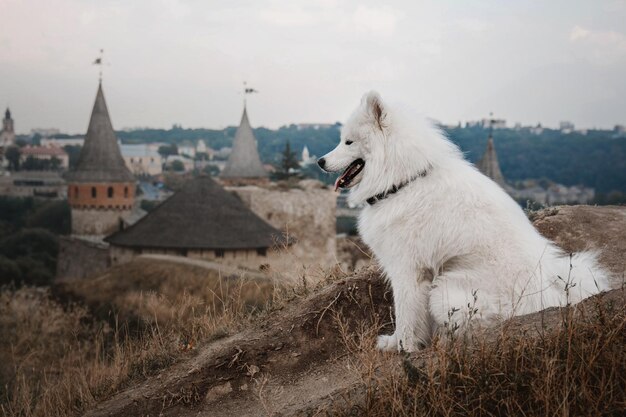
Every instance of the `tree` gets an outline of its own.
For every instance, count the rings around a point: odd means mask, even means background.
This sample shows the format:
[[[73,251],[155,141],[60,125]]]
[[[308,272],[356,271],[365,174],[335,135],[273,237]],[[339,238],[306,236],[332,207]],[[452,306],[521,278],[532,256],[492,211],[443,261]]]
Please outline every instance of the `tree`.
[[[291,174],[292,174],[291,169],[299,169],[299,163],[296,156],[296,153],[292,151],[289,140],[287,140],[284,149],[282,153],[281,158],[279,169],[279,176],[283,179],[288,179]]]
[[[168,156],[174,155],[178,155],[178,149],[176,144],[173,144],[169,145],[164,145],[159,147],[158,152],[164,159]]]
[[[209,164],[204,167],[203,172],[212,176],[218,176],[220,172],[219,168],[215,165],[211,164]]]
[[[69,167],[70,169],[74,168],[77,164],[80,154],[82,147],[79,145],[67,145],[63,147],[63,148],[68,155],[69,157]]]
[[[171,167],[173,171],[175,171],[179,172],[184,171],[185,167],[182,161],[178,160],[174,160],[173,162],[172,160]]]
[[[20,152],[18,147],[14,146],[9,146],[5,152],[5,157],[9,163],[9,170],[18,171],[20,167]]]

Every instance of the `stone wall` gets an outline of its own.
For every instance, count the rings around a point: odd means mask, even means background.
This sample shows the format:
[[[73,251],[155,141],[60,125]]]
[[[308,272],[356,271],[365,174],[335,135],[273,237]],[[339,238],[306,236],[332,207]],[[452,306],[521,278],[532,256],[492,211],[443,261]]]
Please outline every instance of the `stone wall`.
[[[278,252],[271,250],[257,252],[257,250],[224,250],[218,255],[220,251],[210,250],[150,249],[149,248],[139,249],[120,247],[111,245],[110,249],[110,253],[112,265],[117,265],[129,262],[136,257],[143,255],[152,255],[183,256],[188,258],[214,262],[240,268],[258,271],[264,266],[274,263],[279,256]]]
[[[104,236],[109,235],[119,230],[122,226],[123,219],[127,218],[131,214],[131,210],[103,209],[91,208],[93,209],[82,209],[72,208],[71,212],[72,230],[72,234],[77,235],[81,235]]]
[[[104,272],[111,266],[108,245],[94,242],[75,237],[70,237],[62,236],[59,240],[59,251],[57,265],[57,280],[72,280],[88,278],[93,278]]]
[[[273,183],[265,187],[256,186],[228,187],[228,191],[234,191],[250,209],[270,224],[284,233],[297,239],[297,243],[285,251],[283,257],[275,260],[272,266],[283,268],[293,264],[306,268],[314,266],[328,267],[333,265],[337,262],[336,253],[336,194],[328,187],[318,181],[310,180],[302,180],[293,188],[282,188],[278,185]]]

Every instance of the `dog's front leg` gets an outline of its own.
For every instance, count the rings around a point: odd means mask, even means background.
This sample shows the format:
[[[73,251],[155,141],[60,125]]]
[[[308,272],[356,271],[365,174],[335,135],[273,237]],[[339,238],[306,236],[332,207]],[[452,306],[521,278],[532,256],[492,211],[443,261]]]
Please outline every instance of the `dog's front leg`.
[[[428,294],[431,282],[425,278],[424,274],[413,271],[406,271],[402,273],[396,270],[392,274],[388,274],[392,286],[395,312],[396,330],[392,335],[382,335],[378,337],[378,348],[382,350],[398,350],[413,351],[425,347],[430,343],[432,327],[428,304]]]

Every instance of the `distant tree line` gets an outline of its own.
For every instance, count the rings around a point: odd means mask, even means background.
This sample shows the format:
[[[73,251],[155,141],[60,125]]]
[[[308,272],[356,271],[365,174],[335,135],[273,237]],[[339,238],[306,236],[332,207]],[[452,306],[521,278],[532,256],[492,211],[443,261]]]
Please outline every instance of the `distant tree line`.
[[[545,129],[541,135],[534,135],[527,129],[496,129],[494,133],[494,141],[503,174],[508,181],[517,181],[527,179],[546,179],[569,186],[579,184],[594,188],[598,194],[607,197],[612,193],[614,201],[617,192],[626,196],[626,138],[615,138],[612,131],[590,129],[586,136],[576,132],[564,134],[557,130]],[[339,140],[341,124],[337,123],[333,126],[316,129],[308,127],[304,128],[294,124],[274,130],[260,128],[254,129],[262,161],[277,166],[281,165],[286,142],[290,142],[290,149],[298,158],[305,144],[312,155],[321,156],[335,147]],[[210,148],[217,149],[231,145],[237,127],[229,127],[222,130],[177,128],[168,130],[150,129],[118,132],[118,136],[126,143],[162,142],[175,145],[188,140],[194,142],[202,138]],[[443,129],[451,140],[457,144],[472,163],[481,158],[486,146],[488,131],[480,127]],[[302,169],[303,174],[332,183],[333,177],[322,173],[314,165]]]

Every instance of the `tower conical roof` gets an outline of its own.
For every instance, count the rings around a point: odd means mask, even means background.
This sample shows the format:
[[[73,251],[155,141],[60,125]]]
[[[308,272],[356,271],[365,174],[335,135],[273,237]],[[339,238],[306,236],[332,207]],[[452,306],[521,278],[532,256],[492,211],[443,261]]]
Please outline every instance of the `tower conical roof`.
[[[246,207],[240,199],[223,188],[208,176],[201,176],[191,181],[135,224],[108,237],[104,240],[116,246],[151,248],[188,249],[248,249],[269,248],[286,242],[282,233],[267,223]]]
[[[500,169],[492,135],[490,134],[488,139],[487,146],[486,150],[481,160],[477,162],[476,166],[478,167],[481,172],[503,187],[505,187],[506,183],[503,175]]]
[[[125,165],[109,115],[104,96],[101,82],[98,89],[89,124],[83,147],[76,167],[66,175],[66,180],[74,182],[134,182],[134,177]]]
[[[257,142],[249,122],[245,106],[241,122],[236,132],[233,144],[233,148],[225,167],[220,176],[223,178],[263,178],[269,175],[262,165],[257,148]]]

